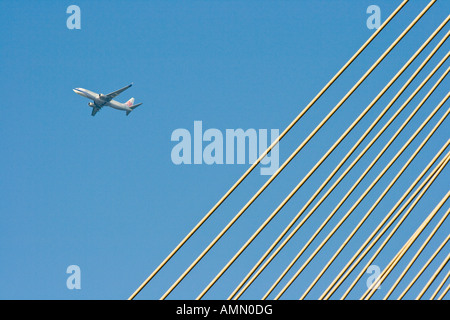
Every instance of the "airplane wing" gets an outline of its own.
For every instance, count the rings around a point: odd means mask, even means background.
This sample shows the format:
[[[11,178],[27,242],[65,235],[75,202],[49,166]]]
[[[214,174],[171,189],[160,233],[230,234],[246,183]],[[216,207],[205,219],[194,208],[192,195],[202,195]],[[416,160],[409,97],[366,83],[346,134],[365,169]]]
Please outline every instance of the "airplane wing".
[[[132,82],[131,84],[118,90],[113,92],[106,95],[106,99],[107,101],[111,101],[113,99],[121,93],[132,86],[133,84]]]
[[[93,109],[91,113],[91,116],[95,116],[96,114],[101,108],[95,106],[94,108],[93,106]]]

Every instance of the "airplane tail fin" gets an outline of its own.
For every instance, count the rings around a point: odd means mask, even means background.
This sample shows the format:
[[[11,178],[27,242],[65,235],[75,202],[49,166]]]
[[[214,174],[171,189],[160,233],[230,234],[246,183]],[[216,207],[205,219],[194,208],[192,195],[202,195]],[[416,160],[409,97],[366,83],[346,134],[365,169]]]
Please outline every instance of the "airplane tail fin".
[[[139,104],[132,105],[128,107],[132,110],[130,111],[127,111],[126,114],[128,117],[129,113],[139,106],[143,104],[141,103],[137,103]],[[132,97],[133,101],[134,101],[134,100]]]
[[[125,104],[129,107],[130,107],[134,104],[134,100],[136,99],[132,98],[128,100]]]

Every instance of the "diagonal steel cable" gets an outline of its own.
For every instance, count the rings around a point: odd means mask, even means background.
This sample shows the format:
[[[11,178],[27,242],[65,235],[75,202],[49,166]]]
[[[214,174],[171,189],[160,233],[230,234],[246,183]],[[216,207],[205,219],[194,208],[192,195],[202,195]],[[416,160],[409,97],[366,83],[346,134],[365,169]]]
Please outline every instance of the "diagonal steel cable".
[[[165,299],[186,276],[209,251],[231,227],[240,217],[246,210],[277,176],[303,148],[321,128],[353,93],[361,84],[385,58],[400,41],[424,15],[436,1],[432,0],[412,22],[369,69],[341,100],[328,114],[310,134],[297,148],[291,155],[270,178],[254,195],[225,227],[181,275],[163,295],[160,299]]]
[[[391,220],[368,246],[363,253],[359,256],[357,260],[347,272],[351,272],[367,254],[378,241],[381,237],[411,202],[414,199],[411,205],[402,217],[397,223],[374,254],[349,287],[341,298],[341,300],[347,296],[362,276],[367,268],[371,265],[374,260],[384,247],[389,241],[423,196],[447,164],[450,158],[447,155],[434,170],[430,174],[428,177],[412,195],[406,203],[405,203]]]
[[[450,144],[450,139],[440,150],[417,178],[389,212],[365,241],[357,251],[319,299],[329,299],[332,295],[342,283],[350,274],[363,258],[400,215],[422,189],[428,182],[439,168],[441,164],[437,166],[412,194],[408,199],[401,207],[386,226],[385,224],[388,220],[400,206],[407,197],[427,172]],[[385,225],[382,231],[377,234],[383,226]],[[366,247],[370,241],[372,241],[368,248]],[[441,163],[442,163],[446,160],[445,156]],[[366,248],[364,252],[361,254],[364,248]],[[345,295],[341,298],[345,298],[346,294]]]
[[[281,240],[322,190],[356,148],[352,148],[349,152],[321,186],[310,199],[270,247],[232,293],[229,298],[238,299],[243,293],[273,259],[290,239],[299,229],[303,224],[332,191],[372,145],[376,140],[386,129],[398,115],[415,96],[418,92],[434,74],[438,69],[446,60],[450,56],[449,52],[439,64],[422,83],[388,122],[383,128],[362,152],[358,156],[314,207],[276,250],[265,263],[264,260]],[[413,79],[411,76],[410,81],[408,81],[400,91],[388,105],[376,121],[377,123],[381,118],[381,117],[392,105]],[[355,145],[357,147],[367,135],[376,123],[371,126]],[[255,270],[264,262],[261,268],[254,274]],[[414,77],[421,69],[420,67],[413,75]],[[443,41],[447,40],[447,35]],[[440,45],[434,49],[437,50]]]
[[[447,211],[430,233],[421,246],[417,251],[413,257],[392,286],[387,293],[383,299],[383,300],[387,300],[392,293],[403,278],[410,268],[414,263],[425,248],[439,229],[447,217],[450,212],[450,211]]]
[[[419,271],[400,295],[397,300],[401,300],[415,283],[417,280],[431,263],[441,251],[445,246],[450,239],[450,235],[449,234],[436,250],[430,257],[424,265]]]
[[[347,62],[299,114],[273,142],[259,157],[249,168],[210,210],[195,226],[172,251],[135,291],[128,299],[132,301],[136,296],[154,277],[170,260],[192,236],[231,194],[253,170],[261,161],[278,143],[318,100],[341,75],[389,23],[406,4],[410,0],[404,0],[369,38],[355,53]],[[427,7],[427,8],[436,2],[435,0],[433,0]]]
[[[360,228],[374,210],[389,191],[394,184],[403,173],[404,172],[403,167],[389,184],[383,192],[356,226],[330,260],[315,279],[302,296],[301,299],[304,299],[306,296],[315,285],[331,264],[342,251],[348,243]]]
[[[450,289],[450,284],[448,284],[446,288],[440,296],[439,296],[437,300],[442,300],[448,292]]]
[[[329,149],[307,174],[280,204],[254,233],[205,288],[196,299],[201,299],[208,291],[228,269],[279,212],[284,206],[296,193],[318,168],[353,129],[360,121],[372,108],[392,85],[402,74],[442,29],[450,19],[449,15],[425,42],[397,73],[366,108],[345,131],[337,141]],[[315,192],[315,196],[321,191],[343,164],[351,155],[379,121],[408,86],[450,35],[450,30],[427,58],[414,73],[391,102],[376,119],[341,162],[333,171],[326,180],[327,181],[323,187]],[[296,220],[288,225],[292,226]],[[282,237],[286,234],[288,230],[286,230]],[[246,276],[244,283],[248,278]]]
[[[420,132],[447,100],[450,96],[449,92],[445,97],[404,145],[397,153],[394,157],[371,184],[358,199],[337,224],[316,249],[291,278],[275,298],[275,299],[279,299],[281,296],[289,287],[328,241],[336,231],[344,222],[375,185],[383,176],[392,165],[399,157]],[[269,290],[264,297],[265,299],[295,263],[306,249],[311,242],[310,240],[296,256]],[[413,155],[415,156],[418,152],[442,123],[450,111],[450,109],[448,109],[444,116],[432,130]],[[321,228],[326,224],[340,207],[344,201],[341,201],[321,226]],[[359,179],[352,187],[343,199],[343,200],[347,198],[357,185],[361,179]],[[365,173],[370,170],[374,163],[378,160],[381,155],[381,152],[366,170]]]
[[[450,271],[449,271],[438,286],[435,291],[430,298],[430,300],[436,299],[435,298],[450,276]]]
[[[416,298],[416,300],[420,300],[424,294],[428,289],[439,274],[448,262],[450,259],[450,253],[449,253],[441,264],[436,271],[429,280],[425,286]]]
[[[391,260],[386,267],[378,277],[374,285],[370,287],[362,297],[361,299],[369,300],[377,290],[376,288],[383,282],[392,271],[398,263],[417,239],[425,229],[450,196],[450,191],[444,197],[427,217],[399,251]],[[450,209],[445,213],[448,214]]]
[[[314,280],[302,296],[301,299],[304,299],[306,296],[315,285],[341,252],[356,233],[362,225],[368,218],[372,213],[393,185],[401,175],[400,171],[394,179],[393,179],[388,188],[386,188],[384,192],[380,195],[376,201],[372,206],[349,235],[343,243],[332,257]],[[445,41],[450,33],[449,31],[443,41]],[[446,57],[442,62],[446,60]]]

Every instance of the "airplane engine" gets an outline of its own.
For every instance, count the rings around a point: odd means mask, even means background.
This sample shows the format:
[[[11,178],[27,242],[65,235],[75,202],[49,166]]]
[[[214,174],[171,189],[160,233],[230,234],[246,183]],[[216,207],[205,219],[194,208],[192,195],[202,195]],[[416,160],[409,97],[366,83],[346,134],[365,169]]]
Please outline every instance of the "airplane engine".
[[[91,102],[90,103],[89,101],[88,106],[93,107],[95,106],[95,104]]]
[[[101,94],[99,94],[99,99],[103,100],[107,97],[105,95]]]

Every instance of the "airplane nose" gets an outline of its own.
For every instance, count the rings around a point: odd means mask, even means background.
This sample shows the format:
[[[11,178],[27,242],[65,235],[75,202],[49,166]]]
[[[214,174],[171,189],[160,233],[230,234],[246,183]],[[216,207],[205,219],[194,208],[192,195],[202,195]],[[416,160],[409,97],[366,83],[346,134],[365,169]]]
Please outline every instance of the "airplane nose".
[[[72,90],[74,91],[74,92],[80,95],[83,95],[82,91],[78,88],[76,88]]]

